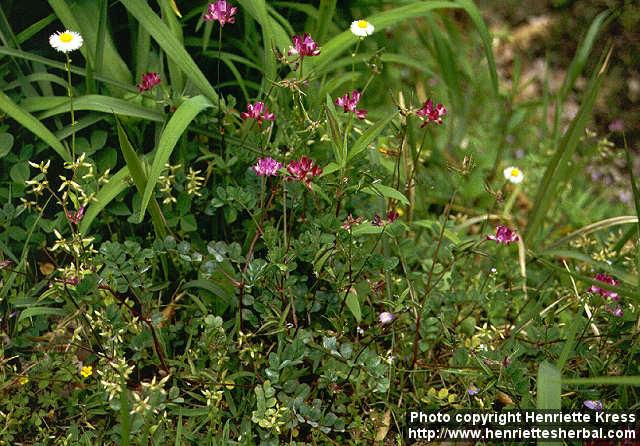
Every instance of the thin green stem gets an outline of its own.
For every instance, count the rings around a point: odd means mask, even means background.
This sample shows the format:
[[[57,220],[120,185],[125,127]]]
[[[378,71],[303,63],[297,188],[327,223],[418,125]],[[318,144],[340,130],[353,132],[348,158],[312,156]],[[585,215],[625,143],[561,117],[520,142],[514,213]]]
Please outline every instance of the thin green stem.
[[[65,63],[67,74],[67,91],[70,103],[71,127],[71,134],[72,140],[71,147],[72,159],[75,160],[75,117],[73,105],[73,96],[71,78],[71,60],[68,53],[65,53],[66,57],[66,65]]]

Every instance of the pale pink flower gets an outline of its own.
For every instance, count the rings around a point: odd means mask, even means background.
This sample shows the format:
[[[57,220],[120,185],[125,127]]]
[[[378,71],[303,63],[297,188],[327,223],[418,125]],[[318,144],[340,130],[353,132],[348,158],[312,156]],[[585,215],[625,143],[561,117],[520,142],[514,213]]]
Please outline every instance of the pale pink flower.
[[[383,325],[387,325],[393,322],[396,318],[396,317],[393,313],[384,311],[380,313],[378,318],[380,323]]]

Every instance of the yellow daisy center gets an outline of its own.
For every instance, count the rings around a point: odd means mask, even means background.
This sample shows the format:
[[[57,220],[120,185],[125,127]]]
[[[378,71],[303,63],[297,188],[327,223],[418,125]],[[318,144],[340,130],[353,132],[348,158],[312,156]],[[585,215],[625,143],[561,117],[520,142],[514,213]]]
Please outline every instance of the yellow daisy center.
[[[511,172],[511,176],[513,177],[517,177],[521,174],[520,173],[519,169],[512,169]]]
[[[357,22],[357,26],[360,28],[364,29],[368,27],[369,23],[365,20],[360,20]]]
[[[68,32],[63,32],[65,33],[60,34],[59,38],[61,42],[67,43],[71,42],[74,38],[72,34]]]

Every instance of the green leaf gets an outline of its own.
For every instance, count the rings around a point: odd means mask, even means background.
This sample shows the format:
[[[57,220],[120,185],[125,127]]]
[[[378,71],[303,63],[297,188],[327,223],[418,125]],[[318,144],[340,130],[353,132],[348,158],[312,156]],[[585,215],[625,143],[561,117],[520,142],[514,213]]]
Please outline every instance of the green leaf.
[[[39,120],[16,104],[7,96],[0,91],[0,109],[5,113],[45,142],[50,146],[66,161],[71,161],[70,154],[62,144]]]
[[[402,193],[391,187],[380,184],[374,184],[361,189],[361,191],[372,195],[378,195],[387,198],[393,199],[407,205],[409,204],[409,200]]]
[[[355,318],[357,323],[361,323],[361,311],[359,299],[354,287],[353,287],[347,292],[346,301],[346,305],[349,309]]]
[[[30,175],[30,170],[29,166],[27,162],[22,162],[15,164],[11,167],[10,172],[10,176],[14,183],[23,183],[29,179]]]
[[[392,120],[397,114],[397,112],[393,112],[388,116],[370,127],[358,138],[351,148],[347,157],[347,161],[349,161],[366,149],[373,141]]]
[[[181,104],[169,121],[160,138],[153,162],[151,167],[142,198],[140,213],[138,222],[142,221],[145,211],[161,173],[179,139],[196,116],[204,109],[212,106],[211,102],[204,96],[200,95],[188,100]]]
[[[339,166],[343,166],[345,162],[342,158],[342,148],[343,140],[339,124],[333,103],[329,95],[326,95],[326,114],[329,132],[336,162]]]
[[[181,43],[173,34],[165,24],[154,12],[150,7],[145,0],[121,0],[121,2],[153,38],[173,62],[183,70],[185,74],[201,92],[214,102],[218,103],[219,99],[215,90]]]
[[[126,180],[130,176],[129,169],[126,165],[119,171],[115,175],[111,176],[107,184],[103,185],[99,190],[95,197],[96,201],[91,203],[88,207],[80,223],[79,228],[80,233],[87,234],[92,222],[103,209],[122,192],[129,187]]]
[[[12,134],[6,133],[0,133],[0,158],[6,156],[11,150],[14,144],[14,138]]]
[[[561,409],[561,375],[559,370],[554,366],[544,360],[539,366],[536,385],[537,391],[537,409],[544,409],[557,410]]]
[[[640,386],[640,376],[604,376],[600,377],[574,378],[562,378],[562,384],[569,385],[612,385],[635,386]]]
[[[132,103],[123,99],[100,95],[85,95],[73,99],[73,107],[75,111],[82,110],[86,110],[133,117],[159,122],[163,122],[164,118],[163,114],[158,111]],[[49,100],[53,105],[57,100],[59,105],[55,105],[40,116],[43,119],[60,114],[67,113],[70,111],[70,104],[68,99],[55,96],[51,97],[29,98],[24,101],[26,105],[30,108],[46,107]]]
[[[18,320],[18,322],[31,317],[38,316],[63,316],[67,314],[66,310],[60,308],[42,307],[29,307],[20,313]]]
[[[584,133],[585,128],[591,116],[591,111],[595,102],[599,89],[603,81],[608,58],[608,56],[597,65],[594,73],[585,91],[585,95],[579,110],[562,139],[557,146],[554,156],[548,163],[543,177],[538,187],[533,207],[529,214],[527,227],[525,233],[525,240],[529,241],[528,245],[531,245],[531,240],[536,238],[541,231],[543,222],[550,212],[553,205],[557,203],[557,197],[561,189],[561,185],[570,175],[569,164]]]
[[[144,172],[144,168],[130,142],[122,126],[116,117],[116,123],[121,150],[138,191],[141,195],[147,182],[147,178]],[[153,197],[149,211],[152,218],[152,222],[157,235],[163,239],[167,234],[167,230],[166,223],[157,201]],[[140,214],[144,213],[141,210]]]

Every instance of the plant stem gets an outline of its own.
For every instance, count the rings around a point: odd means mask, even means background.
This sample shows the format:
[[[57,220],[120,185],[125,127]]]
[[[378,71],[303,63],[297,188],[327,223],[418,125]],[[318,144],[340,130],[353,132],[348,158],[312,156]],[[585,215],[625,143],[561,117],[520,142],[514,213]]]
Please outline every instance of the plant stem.
[[[70,104],[71,126],[71,133],[72,141],[71,145],[72,149],[72,159],[75,160],[75,117],[73,105],[73,96],[71,78],[71,60],[68,53],[65,53],[66,57],[67,83],[67,91],[69,99]]]
[[[432,264],[429,272],[424,295],[417,310],[418,310],[416,317],[416,327],[414,339],[412,364],[412,368],[414,368],[417,361],[418,348],[418,344],[420,340],[420,328],[424,306],[429,295],[432,289],[432,284],[431,286],[435,266],[444,235],[447,221],[458,189],[456,188],[444,212],[444,218],[435,251],[432,260]]]

